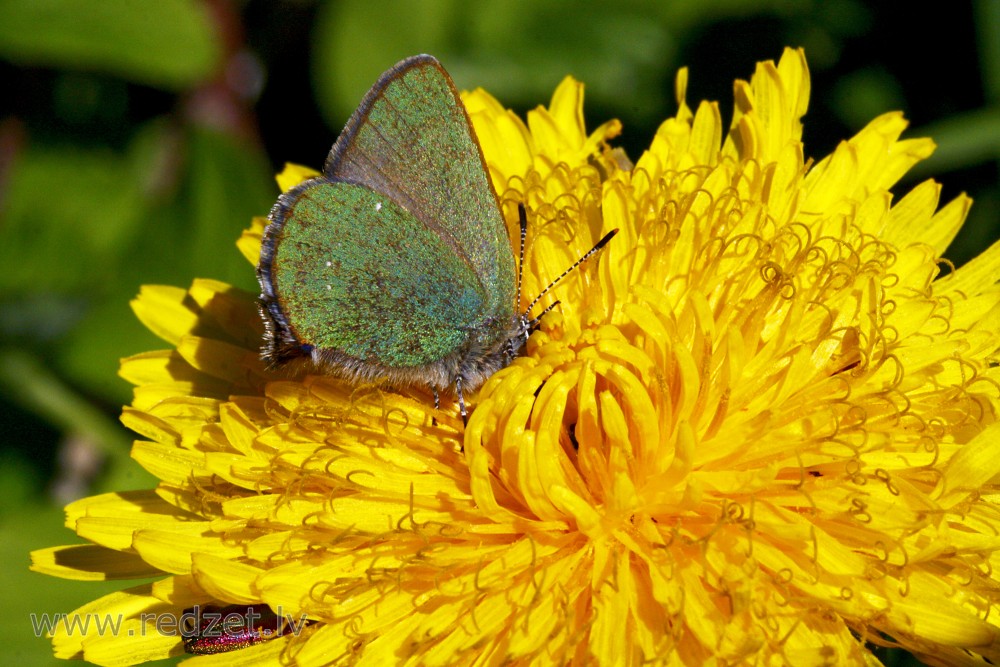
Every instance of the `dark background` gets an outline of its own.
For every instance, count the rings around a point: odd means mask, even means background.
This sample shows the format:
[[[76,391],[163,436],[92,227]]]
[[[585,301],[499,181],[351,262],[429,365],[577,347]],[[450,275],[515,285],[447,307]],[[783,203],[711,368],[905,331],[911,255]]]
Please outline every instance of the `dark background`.
[[[131,391],[116,375],[118,358],[166,346],[136,322],[127,305],[143,283],[188,286],[194,277],[215,278],[255,290],[254,272],[233,245],[253,215],[265,215],[278,193],[272,176],[287,160],[319,168],[339,129],[377,75],[405,56],[425,51],[439,57],[462,89],[482,86],[519,113],[548,102],[561,77],[571,73],[585,83],[587,128],[618,116],[626,128],[619,142],[636,159],[661,121],[676,111],[672,81],[679,66],[691,67],[687,101],[718,100],[729,123],[734,78],[749,78],[757,61],[780,58],[783,46],[804,46],[813,79],[804,137],[807,157],[820,159],[882,112],[899,109],[912,121],[908,136],[932,136],[940,148],[896,189],[897,196],[931,175],[943,185],[942,203],[965,191],[976,199],[969,220],[947,257],[962,264],[1000,237],[1000,1],[933,3],[933,11],[908,2],[699,0],[602,2],[514,0],[472,4],[464,0],[384,1],[0,0],[0,407],[0,553],[7,567],[0,593],[7,615],[0,629],[7,657],[24,665],[53,663],[48,642],[32,636],[29,613],[65,612],[119,586],[64,582],[26,572],[28,550],[75,540],[62,525],[62,504],[82,495],[153,485],[127,457],[131,436],[116,420]],[[881,654],[887,664],[909,664],[907,655]]]

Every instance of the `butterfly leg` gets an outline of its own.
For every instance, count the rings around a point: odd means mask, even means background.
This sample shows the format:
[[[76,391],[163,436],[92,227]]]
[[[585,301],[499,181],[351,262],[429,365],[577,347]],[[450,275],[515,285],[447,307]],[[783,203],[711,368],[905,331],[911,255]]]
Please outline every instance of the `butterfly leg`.
[[[438,389],[436,387],[432,387],[432,390],[434,398],[434,406],[435,410],[440,410],[440,397]]]
[[[462,379],[459,375],[455,380],[455,389],[460,409],[463,425],[467,425],[468,417],[462,389]]]

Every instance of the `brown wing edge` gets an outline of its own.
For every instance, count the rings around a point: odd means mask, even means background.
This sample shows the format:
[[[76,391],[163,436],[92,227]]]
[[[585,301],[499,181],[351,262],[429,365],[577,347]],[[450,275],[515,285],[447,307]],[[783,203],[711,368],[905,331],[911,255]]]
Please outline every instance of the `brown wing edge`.
[[[261,291],[258,303],[258,308],[265,327],[264,341],[260,355],[269,370],[276,369],[295,359],[306,358],[311,355],[312,346],[300,340],[291,325],[282,307],[280,295],[273,278],[273,268],[278,239],[284,227],[286,217],[303,192],[321,182],[326,182],[326,178],[320,177],[307,180],[279,196],[268,216],[269,222],[262,236],[260,259],[256,268],[256,272]]]

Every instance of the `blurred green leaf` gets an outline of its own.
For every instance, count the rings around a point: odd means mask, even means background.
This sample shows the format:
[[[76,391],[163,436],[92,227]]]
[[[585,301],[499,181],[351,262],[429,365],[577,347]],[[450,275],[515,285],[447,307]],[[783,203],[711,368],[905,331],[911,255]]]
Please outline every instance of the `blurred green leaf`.
[[[113,405],[123,405],[131,402],[132,387],[117,375],[121,358],[144,352],[164,348],[168,345],[148,331],[136,318],[131,310],[129,302],[135,296],[142,281],[140,277],[129,275],[127,280],[122,280],[98,302],[91,306],[77,324],[49,348],[48,355],[62,375]]]
[[[0,456],[0,521],[5,520],[11,509],[19,505],[30,501],[41,481],[39,477],[39,471],[28,462],[9,451],[1,451]]]
[[[109,150],[87,150],[72,146],[57,148],[33,146],[23,153],[12,171],[4,214],[3,242],[0,246],[0,262],[9,268],[0,279],[4,291],[77,289],[97,279],[109,260],[117,254],[140,220],[141,205],[136,180],[129,174],[127,162]],[[16,260],[31,257],[30,262]]]
[[[7,294],[28,291],[84,294],[115,275],[117,261],[138,233],[149,204],[149,185],[157,148],[166,138],[161,131],[154,138],[140,132],[125,154],[107,148],[89,149],[71,145],[32,144],[18,156],[11,173],[4,202],[0,262],[9,268],[0,276],[0,291]]]
[[[9,269],[0,275],[0,335],[26,341],[50,359],[75,383],[116,402],[128,401],[131,389],[116,376],[119,358],[159,347],[158,341],[137,322],[127,305],[142,284],[153,283],[187,286],[195,276],[219,279],[247,289],[256,289],[254,270],[235,248],[235,241],[254,215],[266,215],[278,193],[268,164],[258,147],[211,130],[195,127],[179,132],[155,121],[136,134],[125,152],[77,147],[28,146],[12,168],[0,229],[0,262]]]
[[[890,73],[879,67],[868,67],[845,76],[836,82],[832,93],[833,107],[845,126],[859,129],[865,126],[874,118],[889,111],[907,108],[906,97],[898,82]]]
[[[110,420],[81,396],[68,387],[36,358],[21,349],[0,349],[0,390],[11,399],[66,432],[80,434],[96,445],[103,454],[122,463],[128,461],[129,438],[125,429],[115,421]]]
[[[784,42],[791,46],[808,45],[817,62],[834,63],[839,57],[843,38],[868,28],[872,20],[863,3],[847,0],[818,3],[807,0],[724,0],[710,3],[687,0],[666,3],[649,0],[616,5],[613,9],[563,0],[540,3],[529,0],[512,0],[501,3],[468,3],[457,0],[433,0],[415,5],[402,5],[391,0],[343,0],[321,4],[312,35],[313,81],[316,98],[330,127],[339,128],[380,73],[405,56],[428,52],[440,58],[460,89],[482,86],[511,108],[524,109],[547,103],[556,85],[568,74],[586,83],[589,127],[616,116],[628,126],[656,127],[663,118],[664,110],[673,107],[675,73],[681,65],[693,65],[692,75],[700,81],[710,78],[702,62],[679,62],[679,50],[719,24],[730,22],[748,44],[754,42],[753,26],[773,21],[798,26],[795,37]],[[781,40],[774,49],[748,56],[748,69],[727,72],[726,77],[750,75],[753,60],[780,57]]]
[[[927,125],[908,131],[908,136],[930,137],[938,144],[937,148],[932,156],[918,165],[913,171],[915,176],[926,176],[966,167],[990,160],[1000,160],[1000,107],[980,109],[961,114],[954,115],[931,125]]]
[[[1000,40],[998,36],[1000,32],[1000,3],[995,0],[978,0],[973,4],[975,15],[975,25],[979,35],[978,43],[981,65],[983,73],[983,86],[985,95],[988,101],[993,102],[1000,101]]]
[[[167,136],[161,128],[152,126],[139,133],[125,152],[69,146],[30,145],[18,155],[8,181],[0,233],[0,262],[9,268],[0,275],[0,333],[9,341],[21,341],[49,357],[74,355],[98,365],[103,376],[98,386],[113,389],[106,397],[127,398],[127,388],[114,375],[120,351],[112,357],[95,358],[92,348],[67,347],[65,335],[80,336],[74,328],[95,307],[117,291],[116,298],[127,300],[123,287],[128,284],[120,270],[155,199],[152,173]],[[120,320],[101,321],[102,333],[94,338],[105,344],[120,342],[122,335],[135,330],[123,303]]]
[[[205,3],[188,0],[158,0],[151,2],[136,0],[0,0],[0,57],[25,65],[38,65],[93,70],[111,73],[133,81],[174,90],[188,88],[210,76],[217,67],[220,51]]]
[[[672,97],[672,88],[662,86],[663,71],[673,67],[675,38],[667,22],[649,18],[655,6],[622,7],[602,13],[600,22],[568,0],[540,3],[524,0],[487,4],[440,0],[404,6],[388,0],[350,0],[322,5],[313,33],[313,79],[317,99],[330,126],[339,128],[381,72],[402,58],[419,53],[431,53],[441,59],[460,88],[484,87],[509,106],[547,104],[556,85],[569,73],[588,84],[588,104],[607,105],[622,98],[630,100],[632,115],[648,116],[661,107],[665,96]]]
[[[266,216],[279,194],[269,164],[258,148],[254,148],[229,136],[203,128],[193,128],[189,137],[188,147],[189,155],[181,203],[184,219],[184,236],[174,247],[184,249],[188,258],[186,278],[181,284],[186,286],[193,277],[207,277],[222,280],[239,287],[252,290],[258,290],[254,269],[236,249],[235,242],[254,216]]]
[[[249,290],[257,290],[254,269],[237,250],[235,242],[254,216],[266,215],[278,194],[269,166],[259,149],[221,133],[202,128],[188,128],[184,134],[182,163],[171,199],[147,210],[139,226],[137,235],[117,263],[116,278],[103,285],[102,297],[53,352],[61,370],[75,381],[115,401],[129,402],[131,389],[116,374],[121,357],[167,346],[138,323],[128,305],[143,284],[165,284],[186,287],[197,277],[217,279]]]

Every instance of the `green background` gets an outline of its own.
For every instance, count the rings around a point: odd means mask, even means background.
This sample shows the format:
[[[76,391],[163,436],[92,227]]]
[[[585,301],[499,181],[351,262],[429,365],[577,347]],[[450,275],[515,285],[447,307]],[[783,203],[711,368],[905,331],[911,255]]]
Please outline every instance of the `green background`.
[[[932,136],[940,148],[898,187],[900,193],[932,175],[944,185],[943,201],[967,191],[975,200],[970,219],[948,256],[960,265],[1000,236],[1000,1],[935,3],[933,11],[906,2],[701,0],[606,2],[515,0],[342,1],[0,0],[0,405],[0,511],[3,563],[0,635],[7,661],[21,666],[54,663],[47,640],[34,638],[28,614],[64,612],[119,586],[66,582],[27,572],[29,550],[76,540],[62,525],[62,506],[72,498],[112,490],[149,487],[153,482],[127,458],[131,436],[116,419],[131,390],[116,374],[119,357],[165,346],[137,323],[127,305],[142,284],[189,285],[193,277],[216,278],[255,290],[254,273],[233,244],[253,215],[265,215],[278,192],[272,176],[286,160],[319,167],[347,116],[381,72],[403,57],[424,51],[439,56],[461,88],[484,87],[518,112],[548,102],[555,85],[569,72],[585,82],[588,127],[617,116],[626,124],[621,144],[636,158],[661,120],[674,112],[673,79],[678,66],[691,66],[688,100],[718,99],[728,120],[734,78],[748,78],[757,60],[779,58],[784,45],[805,47],[812,75],[812,102],[805,123],[806,156],[819,159],[881,112],[901,108],[912,122],[908,136]],[[910,664],[908,655],[880,653],[887,664]]]

